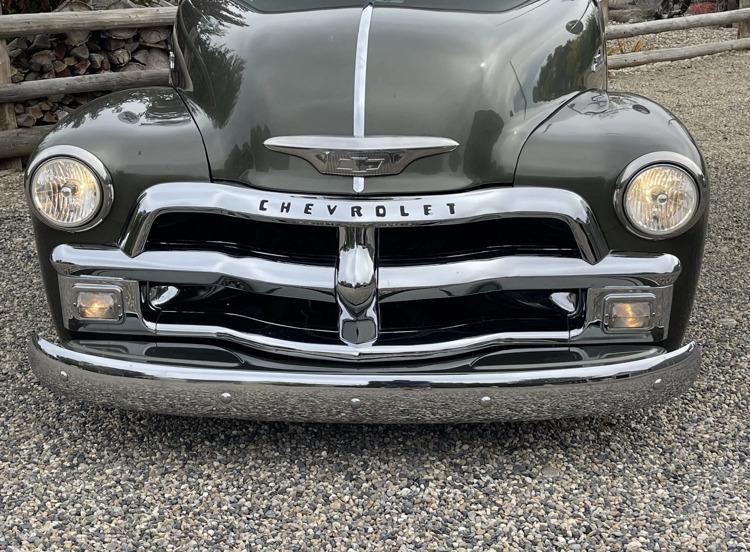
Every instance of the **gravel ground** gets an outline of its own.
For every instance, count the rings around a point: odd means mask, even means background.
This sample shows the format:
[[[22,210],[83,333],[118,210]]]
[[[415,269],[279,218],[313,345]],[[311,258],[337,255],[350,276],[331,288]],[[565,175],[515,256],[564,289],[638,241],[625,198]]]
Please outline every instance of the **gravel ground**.
[[[748,310],[750,175],[750,54],[732,54],[712,58],[619,72],[612,86],[649,95],[675,111],[691,127],[707,158],[714,187],[711,235],[690,337],[705,343],[705,369],[694,390],[670,404],[626,416],[578,421],[438,427],[356,427],[248,423],[228,420],[195,420],[124,413],[59,400],[38,385],[29,372],[23,343],[30,330],[50,331],[18,176],[0,177],[0,256],[5,265],[0,291],[0,549],[174,549],[241,548],[295,550],[372,549],[388,550],[585,549],[667,549],[704,550],[747,549],[750,542],[750,431],[750,412]]]

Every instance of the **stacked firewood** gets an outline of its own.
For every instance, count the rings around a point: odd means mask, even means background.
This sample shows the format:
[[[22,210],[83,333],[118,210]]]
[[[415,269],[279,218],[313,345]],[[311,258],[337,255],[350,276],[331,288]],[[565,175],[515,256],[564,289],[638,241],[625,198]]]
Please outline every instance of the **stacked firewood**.
[[[8,50],[12,67],[11,81],[17,83],[45,79],[85,75],[113,71],[139,71],[149,69],[165,69],[169,67],[169,41],[172,29],[166,27],[147,29],[120,29],[97,32],[75,31],[64,34],[21,37],[8,42]],[[54,96],[15,104],[16,119],[18,127],[30,127],[42,124],[54,124],[77,108],[103,93],[88,93],[86,94]],[[63,4],[58,10],[78,11],[91,9],[91,5],[77,0],[73,0]],[[105,7],[112,9],[135,6],[127,0],[118,0],[110,3]]]

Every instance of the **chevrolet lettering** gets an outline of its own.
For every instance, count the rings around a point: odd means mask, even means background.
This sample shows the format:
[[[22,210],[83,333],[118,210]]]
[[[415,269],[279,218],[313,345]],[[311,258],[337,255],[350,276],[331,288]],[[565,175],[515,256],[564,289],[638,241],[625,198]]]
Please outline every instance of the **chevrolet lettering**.
[[[363,423],[453,423],[591,416],[630,411],[675,397],[690,387],[700,370],[700,346],[684,340],[700,272],[710,193],[703,158],[686,128],[667,110],[645,97],[608,90],[603,16],[596,0],[181,0],[172,37],[171,85],[116,92],[91,102],[61,122],[43,141],[28,163],[26,186],[44,283],[57,336],[32,336],[29,347],[31,369],[45,385],[68,397],[123,408],[170,414],[273,420]]]

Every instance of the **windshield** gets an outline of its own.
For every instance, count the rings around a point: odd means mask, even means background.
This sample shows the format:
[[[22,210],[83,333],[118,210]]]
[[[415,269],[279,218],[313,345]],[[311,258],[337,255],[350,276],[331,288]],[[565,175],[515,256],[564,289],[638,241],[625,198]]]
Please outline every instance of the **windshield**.
[[[347,0],[243,0],[254,10],[260,12],[290,12],[325,9],[362,7],[369,3],[376,6],[455,11],[488,12],[501,12],[513,9],[523,5],[532,3],[537,0],[375,0],[370,2]]]

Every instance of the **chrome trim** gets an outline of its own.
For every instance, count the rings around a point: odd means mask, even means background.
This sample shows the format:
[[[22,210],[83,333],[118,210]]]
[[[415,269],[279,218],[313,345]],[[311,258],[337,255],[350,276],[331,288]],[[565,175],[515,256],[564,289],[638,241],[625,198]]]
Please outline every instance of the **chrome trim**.
[[[370,29],[371,25],[373,10],[373,6],[369,4],[363,8],[360,19],[357,41],[355,64],[354,87],[353,133],[355,137],[365,137],[366,94],[367,74]]]
[[[292,421],[376,423],[439,423],[523,420],[610,414],[614,412],[625,412],[679,395],[690,387],[700,371],[700,348],[693,343],[671,352],[652,347],[646,356],[619,354],[593,362],[581,361],[574,364],[532,364],[516,366],[506,364],[501,355],[488,355],[470,360],[463,370],[441,370],[439,364],[430,372],[399,371],[369,372],[304,371],[292,364],[283,370],[262,369],[263,363],[249,358],[226,367],[196,363],[114,356],[98,350],[57,345],[34,336],[29,343],[30,365],[42,384],[68,397],[119,407],[170,414]]]
[[[367,70],[369,47],[369,39],[373,8],[372,3],[364,7],[360,18],[355,59],[354,92],[353,121],[353,136],[360,138],[365,136],[366,97]],[[352,188],[355,193],[362,193],[365,188],[365,180],[363,176],[353,175]]]
[[[615,210],[621,223],[633,234],[644,239],[655,241],[673,238],[686,232],[695,225],[708,207],[709,193],[707,179],[701,167],[688,157],[674,152],[663,151],[650,153],[637,158],[628,165],[619,176],[615,186],[614,201]],[[696,211],[693,215],[691,221],[670,234],[656,236],[644,232],[631,223],[624,210],[624,195],[628,186],[636,176],[648,169],[659,165],[674,166],[687,172],[695,181],[699,196]]]
[[[141,306],[140,286],[138,281],[129,280],[118,277],[103,278],[89,275],[70,276],[66,275],[58,275],[58,284],[60,295],[62,322],[66,328],[77,331],[134,335],[147,335],[155,333],[155,328],[149,327],[143,320]],[[105,289],[111,288],[121,290],[123,316],[121,320],[115,321],[79,319],[77,311],[76,298],[76,291],[81,285],[88,288]]]
[[[605,304],[608,297],[616,295],[623,297],[643,295],[647,295],[654,298],[652,327],[644,330],[635,330],[616,333],[617,339],[630,342],[639,341],[643,343],[661,342],[668,338],[674,286],[666,281],[656,286],[640,286],[635,285],[620,287],[611,286],[588,289],[586,296],[586,317],[583,328],[575,329],[571,332],[571,342],[592,344],[597,343],[607,343],[612,341],[614,334],[609,332],[605,326]]]
[[[264,143],[265,147],[271,150],[302,158],[311,164],[322,174],[361,177],[389,176],[399,174],[409,165],[418,159],[435,155],[447,153],[456,149],[460,145],[452,139],[433,137],[387,136],[352,137],[338,136],[282,136],[268,139]]]
[[[348,345],[356,346],[374,343],[378,336],[379,325],[377,307],[378,290],[375,229],[371,227],[346,227],[339,230],[340,246],[336,271],[335,288],[337,301],[340,309],[339,330],[341,340]]]
[[[593,264],[604,258],[610,250],[588,204],[579,195],[563,189],[530,187],[500,188],[431,196],[405,196],[354,198],[348,197],[333,197],[264,191],[237,185],[214,183],[180,182],[154,185],[143,193],[119,245],[132,258],[143,252],[151,228],[159,215],[177,212],[210,213],[282,223],[340,226],[409,226],[465,223],[496,218],[521,217],[558,219],[569,225],[585,261]]]
[[[105,165],[92,153],[76,146],[66,145],[59,145],[46,148],[35,154],[28,164],[25,174],[25,186],[26,196],[32,212],[45,224],[55,229],[73,233],[81,232],[92,229],[100,224],[110,212],[114,199],[114,190],[111,177]],[[36,172],[42,164],[56,158],[64,158],[73,159],[86,165],[97,177],[101,186],[102,200],[99,210],[90,220],[78,226],[62,226],[49,219],[36,209],[31,194],[31,182]]]
[[[432,343],[425,343],[414,345],[375,345],[360,347],[343,344],[316,343],[284,340],[256,334],[251,334],[222,327],[203,325],[165,324],[159,323],[156,328],[156,335],[160,337],[174,337],[196,339],[213,339],[252,347],[257,350],[301,358],[368,362],[389,361],[406,361],[435,358],[443,358],[477,352],[490,347],[513,346],[539,346],[564,345],[569,342],[569,331],[531,332],[506,332]]]
[[[155,283],[228,286],[264,294],[318,301],[334,301],[334,268],[330,267],[285,263],[257,258],[237,258],[215,252],[203,251],[185,251],[145,252],[132,259],[117,248],[86,248],[82,246],[61,245],[52,250],[51,261],[55,269],[62,276],[94,276],[102,278],[124,278]]]
[[[635,256],[611,254],[594,266],[579,259],[524,256],[509,257],[433,265],[394,267],[380,267],[379,272],[379,289],[384,303],[391,295],[393,300],[403,301],[469,295],[475,293],[494,291],[549,289],[592,288],[608,286],[653,286],[672,285],[680,275],[681,265],[677,258],[668,254],[648,256]]]
[[[510,257],[419,266],[379,267],[376,275],[369,273],[369,261],[357,260],[356,269],[347,267],[342,280],[370,288],[371,280],[376,277],[381,302],[408,301],[467,295],[495,290],[521,290],[648,286],[669,286],[679,278],[681,266],[677,258],[668,254],[634,256],[621,254],[611,254],[594,266],[580,259],[526,256]],[[132,259],[119,249],[89,248],[83,246],[61,245],[53,250],[51,261],[56,271],[63,276],[95,276],[103,278],[122,278],[166,284],[223,285],[260,293],[327,302],[335,302],[334,285],[343,275],[332,267],[285,263],[255,258],[237,258],[215,252],[201,251],[171,251],[145,252]],[[367,234],[368,240],[360,236],[361,244],[370,256],[374,255],[367,228],[358,230]]]

